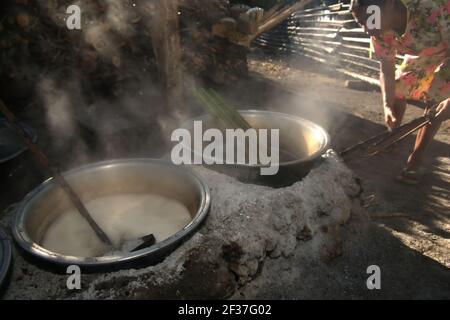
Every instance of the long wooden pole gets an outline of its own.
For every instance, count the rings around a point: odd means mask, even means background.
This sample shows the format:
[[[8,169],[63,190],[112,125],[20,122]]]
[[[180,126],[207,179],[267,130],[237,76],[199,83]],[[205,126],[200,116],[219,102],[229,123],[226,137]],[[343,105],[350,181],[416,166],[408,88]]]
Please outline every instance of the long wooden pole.
[[[179,27],[178,0],[156,0],[155,11],[152,18],[151,29],[151,34],[154,53],[156,58],[159,76],[166,106],[166,111],[172,116],[176,116],[181,110],[183,89],[182,82],[182,72],[180,32]]]
[[[106,244],[111,245],[112,243],[106,234],[95,221],[89,213],[84,205],[76,193],[61,174],[55,165],[53,165],[41,150],[29,137],[19,124],[17,119],[0,98],[0,112],[3,113],[6,118],[10,123],[19,136],[28,147],[37,161],[41,164],[44,169],[48,170],[57,182],[69,197],[73,204],[80,214],[89,224],[100,240]]]
[[[264,22],[258,29],[257,33],[251,35],[248,41],[249,41],[248,46],[255,39],[264,33],[275,27],[295,12],[302,9],[314,0],[301,0],[287,8],[283,8],[281,11],[271,15],[271,17]]]

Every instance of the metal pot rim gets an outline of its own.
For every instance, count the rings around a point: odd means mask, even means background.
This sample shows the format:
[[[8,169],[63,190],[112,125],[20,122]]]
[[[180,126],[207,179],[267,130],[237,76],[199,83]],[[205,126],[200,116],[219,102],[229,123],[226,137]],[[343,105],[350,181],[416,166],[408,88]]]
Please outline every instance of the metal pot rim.
[[[3,158],[0,154],[0,164],[6,163],[7,162],[15,158],[20,155],[28,149],[29,148],[25,145],[17,145],[17,146],[16,150],[12,153],[7,155],[3,155]],[[20,126],[28,133],[34,143],[36,143],[38,138],[36,131],[28,125],[22,122],[19,122]],[[10,128],[10,124],[4,119],[0,117],[0,126],[5,126],[9,128]]]
[[[11,244],[4,231],[0,226],[0,286],[1,288],[8,274],[12,259]]]
[[[201,178],[189,168],[176,166],[163,160],[146,158],[133,158],[129,159],[121,159],[98,162],[79,167],[68,171],[63,174],[65,178],[83,171],[96,169],[101,167],[127,165],[134,163],[146,163],[169,167],[176,170],[181,170],[196,184],[199,189],[201,201],[198,209],[192,221],[181,230],[168,238],[148,248],[120,256],[92,257],[74,257],[52,252],[42,247],[36,243],[30,238],[25,229],[26,213],[38,194],[47,190],[53,186],[53,178],[48,179],[25,196],[14,215],[12,227],[12,232],[14,239],[19,246],[27,252],[48,262],[60,265],[75,265],[89,267],[91,266],[96,267],[117,265],[147,257],[160,252],[165,248],[172,246],[182,240],[195,230],[206,217],[209,211],[211,201],[209,188]]]
[[[329,149],[330,143],[330,137],[327,131],[323,128],[317,124],[309,120],[296,116],[284,113],[272,111],[251,109],[239,109],[238,112],[242,114],[252,114],[271,115],[284,118],[290,121],[300,121],[305,125],[319,132],[323,137],[323,141],[321,147],[315,152],[307,157],[291,161],[286,162],[282,162],[277,165],[282,166],[291,166],[309,162],[318,158],[322,155]],[[181,128],[185,129],[189,129],[193,126],[191,124],[195,121],[202,121],[211,117],[207,114],[204,114],[200,116],[186,121],[182,124]],[[242,164],[234,164],[233,166],[245,167],[258,168],[265,166],[261,164],[256,165]],[[190,148],[191,151],[195,153],[195,151]]]

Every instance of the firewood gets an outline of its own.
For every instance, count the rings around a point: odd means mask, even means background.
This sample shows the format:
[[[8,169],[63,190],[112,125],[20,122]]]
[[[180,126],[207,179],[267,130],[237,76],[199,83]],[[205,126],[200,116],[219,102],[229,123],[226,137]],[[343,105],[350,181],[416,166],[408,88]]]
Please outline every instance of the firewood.
[[[16,24],[24,31],[26,31],[29,29],[31,22],[31,18],[29,14],[24,12],[18,13],[15,17]]]
[[[231,17],[235,18],[233,19],[238,19],[241,15],[242,14],[246,13],[247,11],[251,9],[251,7],[247,5],[246,5],[238,4],[240,5],[235,5],[231,7],[230,12]]]
[[[269,10],[269,15],[264,16],[263,12],[256,9],[247,11],[239,16],[237,28],[224,30],[223,26],[213,26],[213,34],[216,36],[225,38],[234,43],[246,47],[250,47],[251,43],[262,34],[274,28],[295,12],[302,9],[314,0],[299,0],[295,3],[286,7],[278,6],[273,10]]]
[[[249,46],[251,42],[262,34],[277,26],[292,14],[297,11],[302,9],[314,0],[298,0],[300,1],[295,3],[289,7],[276,14],[270,19],[263,24],[258,28],[258,32],[252,35],[249,40]]]

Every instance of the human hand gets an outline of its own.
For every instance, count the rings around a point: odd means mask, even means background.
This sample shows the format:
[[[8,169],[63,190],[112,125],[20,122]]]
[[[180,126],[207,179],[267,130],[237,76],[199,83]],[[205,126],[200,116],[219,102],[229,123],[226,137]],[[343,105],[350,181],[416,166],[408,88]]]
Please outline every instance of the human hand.
[[[397,127],[399,123],[395,111],[391,108],[387,106],[384,106],[384,108],[385,122],[389,129],[391,129],[391,130]]]
[[[440,121],[445,121],[450,119],[450,98],[448,98],[440,103],[436,110],[436,119],[438,119]]]

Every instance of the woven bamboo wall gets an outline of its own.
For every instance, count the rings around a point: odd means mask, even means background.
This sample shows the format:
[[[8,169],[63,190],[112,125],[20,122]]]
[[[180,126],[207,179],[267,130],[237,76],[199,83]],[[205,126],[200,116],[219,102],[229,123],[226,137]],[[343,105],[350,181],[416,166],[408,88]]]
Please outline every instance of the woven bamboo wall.
[[[370,39],[361,26],[355,22],[349,10],[349,1],[336,1],[336,3],[328,6],[321,6],[299,11],[293,14],[286,22],[255,40],[254,46],[260,48],[269,53],[282,53],[290,55],[301,55],[325,64],[339,72],[344,73],[354,78],[360,79],[375,85],[379,85],[379,61],[371,58]],[[398,63],[402,61],[403,56],[398,56]]]

